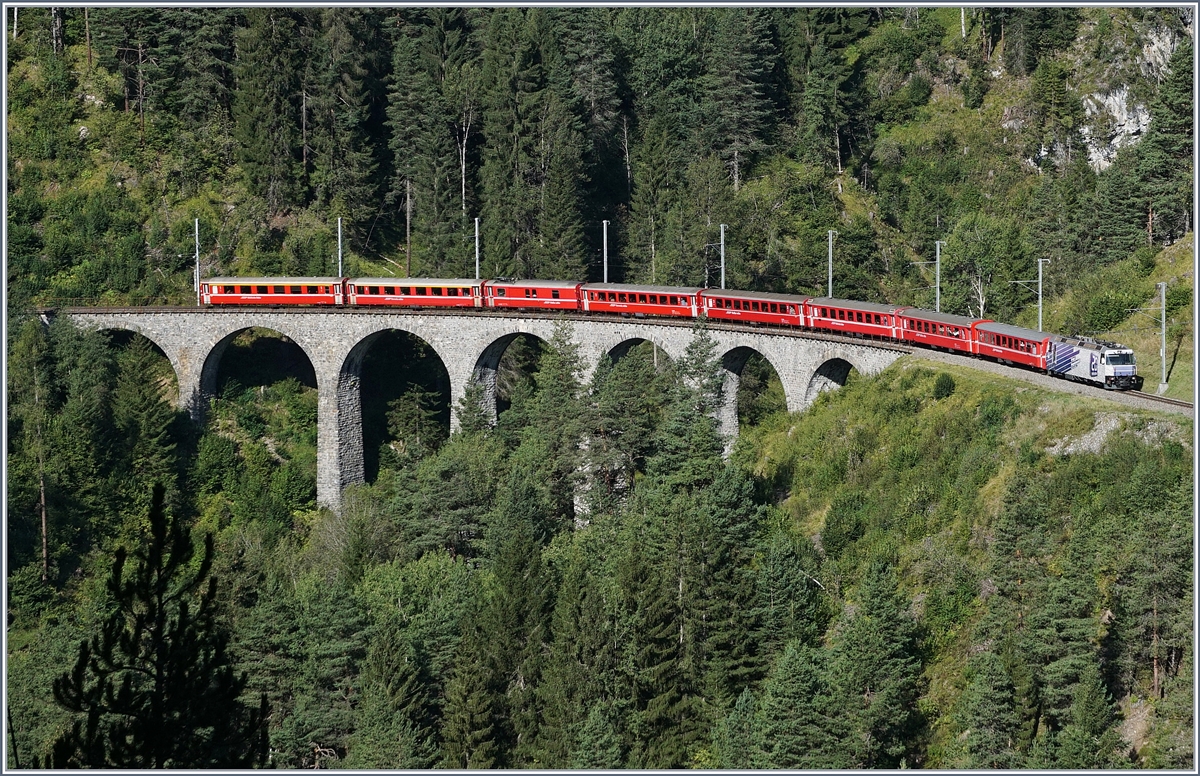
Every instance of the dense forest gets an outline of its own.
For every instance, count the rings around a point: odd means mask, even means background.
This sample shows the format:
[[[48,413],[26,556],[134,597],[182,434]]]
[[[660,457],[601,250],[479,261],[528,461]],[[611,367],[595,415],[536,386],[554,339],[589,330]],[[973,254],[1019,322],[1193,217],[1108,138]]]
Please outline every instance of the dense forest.
[[[273,331],[248,330],[226,350],[203,425],[175,410],[175,376],[160,350],[139,335],[81,331],[36,309],[66,304],[193,303],[194,222],[204,275],[334,274],[343,219],[347,275],[472,276],[478,217],[484,276],[599,279],[606,220],[611,280],[711,285],[719,272],[721,224],[732,288],[823,293],[828,233],[833,229],[836,295],[932,307],[933,259],[940,241],[942,310],[1031,325],[1038,314],[1030,280],[1044,261],[1049,331],[1129,334],[1150,384],[1159,340],[1132,309],[1156,306],[1155,282],[1166,282],[1173,391],[1191,397],[1193,73],[1192,10],[1151,8],[23,8],[7,16],[7,765],[539,768],[1193,768],[1193,424],[911,358],[820,398],[804,415],[787,414],[778,378],[763,359],[748,362],[737,398],[741,435],[728,458],[711,412],[721,400],[720,355],[701,327],[676,363],[647,343],[597,367],[583,364],[566,328],[549,341],[518,337],[501,363],[494,425],[471,395],[451,408],[445,369],[419,340],[397,331],[372,347],[362,368],[367,476],[336,514],[315,505],[316,382],[303,353]]]

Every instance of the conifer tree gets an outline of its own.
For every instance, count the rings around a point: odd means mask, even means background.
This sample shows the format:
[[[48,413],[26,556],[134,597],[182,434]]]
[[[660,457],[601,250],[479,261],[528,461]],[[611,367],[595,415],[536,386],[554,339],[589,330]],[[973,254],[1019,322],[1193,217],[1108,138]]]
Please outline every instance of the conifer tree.
[[[432,767],[437,758],[435,705],[430,693],[429,661],[420,642],[407,632],[392,630],[396,623],[387,622],[374,641],[365,663],[363,674],[363,698],[357,710],[359,721],[349,745],[348,766],[357,768],[412,769]]]
[[[547,644],[550,612],[550,590],[541,563],[541,544],[536,529],[545,507],[531,471],[515,466],[488,529],[489,554],[496,586],[483,615],[483,625],[490,665],[503,697],[504,722],[497,728],[500,760],[515,768],[533,763],[539,721],[541,716],[536,688],[540,681]]]
[[[254,191],[265,199],[269,208],[275,212],[299,203],[302,168],[300,156],[301,147],[305,142],[305,128],[301,126],[301,97],[300,68],[297,60],[298,26],[294,10],[279,8],[254,8],[247,12],[247,26],[237,34],[236,76],[238,83],[233,102],[234,130],[243,169]]]
[[[916,706],[921,669],[916,640],[916,627],[898,594],[891,568],[876,562],[868,570],[857,591],[858,607],[839,631],[830,665],[830,681],[850,732],[847,739],[851,763],[857,767],[899,767],[911,751],[913,734],[920,722]]]
[[[735,770],[762,767],[763,731],[758,710],[758,701],[754,693],[747,686],[727,715],[717,721],[712,734],[714,754],[718,768]]]
[[[172,434],[175,412],[163,398],[161,386],[155,376],[156,358],[148,339],[137,336],[117,358],[118,375],[111,399],[114,429],[116,433],[113,455],[124,463],[117,475],[117,489],[128,494],[127,511],[136,514],[147,507],[146,498],[138,496],[147,492],[150,483],[160,482],[166,490],[168,502],[176,500],[178,488],[175,452],[176,444]],[[137,533],[128,536],[132,541]]]
[[[965,756],[963,768],[1011,768],[1020,766],[1021,761],[1016,751],[1018,720],[1013,700],[1013,687],[998,656],[990,652],[984,652],[974,657],[968,669],[968,684],[961,697],[956,715],[964,738]]]
[[[497,685],[483,631],[473,619],[478,616],[478,611],[464,618],[464,634],[457,650],[447,687],[441,732],[442,741],[441,760],[443,767],[455,769],[480,769],[500,766],[497,724],[499,715]]]
[[[761,709],[763,720],[760,733],[761,753],[756,767],[795,769],[854,767],[863,743],[870,743],[870,733],[858,727],[853,705],[842,706],[846,699],[837,695],[827,676],[826,655],[823,651],[793,642],[785,648],[764,685]]]
[[[537,391],[529,407],[530,423],[520,432],[521,443],[527,454],[532,452],[551,506],[549,531],[554,532],[571,523],[575,513],[574,499],[583,457],[581,448],[588,423],[580,376],[582,369],[578,344],[571,340],[572,330],[565,324],[558,323],[542,356],[536,376]]]
[[[655,455],[646,462],[647,474],[658,476],[666,487],[674,489],[700,487],[712,481],[719,469],[723,447],[714,415],[721,406],[723,377],[715,349],[715,343],[702,327],[698,327],[682,359],[676,365],[678,382],[672,393],[665,417],[658,430]]]
[[[820,567],[820,559],[809,540],[796,538],[781,530],[773,530],[763,542],[756,564],[757,576],[756,585],[758,613],[761,629],[758,637],[759,649],[764,654],[778,653],[786,643],[793,640],[812,646],[818,643],[828,623],[830,616],[821,586],[814,575]]]
[[[155,485],[151,499],[149,543],[132,555],[137,567],[126,575],[127,551],[118,549],[106,587],[116,606],[99,633],[81,644],[75,667],[54,682],[55,701],[81,717],[54,744],[48,767],[185,768],[243,768],[264,763],[266,756],[267,705],[265,694],[257,710],[239,700],[246,683],[246,675],[236,676],[226,649],[229,637],[216,622],[216,580],[210,573],[214,550],[211,536],[207,537],[198,567],[191,564],[195,551],[188,529],[165,514],[163,488]]]
[[[1076,686],[1070,710],[1070,722],[1057,737],[1057,767],[1073,770],[1089,770],[1114,767],[1117,763],[1117,748],[1121,740],[1113,727],[1115,716],[1112,702],[1103,683],[1097,662],[1093,660],[1084,669]]]
[[[611,716],[602,703],[592,707],[579,731],[578,736],[573,748],[572,767],[577,769],[610,770],[621,768],[622,762],[621,741]]]

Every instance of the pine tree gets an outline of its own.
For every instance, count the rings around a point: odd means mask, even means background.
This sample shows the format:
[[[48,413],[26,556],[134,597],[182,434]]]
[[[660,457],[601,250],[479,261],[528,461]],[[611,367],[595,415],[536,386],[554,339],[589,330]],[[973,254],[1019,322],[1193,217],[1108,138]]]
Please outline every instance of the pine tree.
[[[1146,229],[1149,242],[1167,243],[1179,238],[1193,225],[1191,186],[1192,181],[1193,125],[1191,118],[1193,103],[1193,67],[1194,47],[1190,38],[1184,35],[1169,62],[1169,73],[1161,86],[1151,109],[1151,127],[1138,150],[1138,178],[1143,181],[1147,196]]]
[[[636,472],[641,471],[650,452],[662,396],[661,381],[655,372],[652,361],[643,348],[637,348],[614,362],[606,356],[593,374],[591,389],[591,422],[586,449],[587,467],[593,482],[587,492],[594,511],[602,511],[622,500],[633,487]]]
[[[376,153],[382,120],[383,85],[381,77],[384,67],[379,54],[383,47],[378,14],[369,9],[329,8],[321,12],[319,29],[313,32],[319,39],[311,94],[305,84],[306,109],[311,117],[309,136],[312,149],[310,182],[314,203],[328,209],[331,217],[348,216],[349,233],[358,241],[364,242],[374,218],[380,211],[378,170],[381,161]]]
[[[122,465],[116,476],[116,490],[124,495],[128,514],[137,514],[148,506],[145,497],[151,483],[158,482],[165,487],[169,503],[178,500],[176,444],[172,434],[175,412],[163,398],[161,384],[154,376],[161,373],[155,354],[148,340],[138,336],[117,358],[118,373],[111,400],[114,429],[116,433],[113,455]],[[135,541],[139,533],[126,535],[127,540]]]
[[[830,618],[821,583],[812,575],[820,568],[820,559],[809,540],[797,539],[783,530],[773,530],[763,544],[755,564],[757,571],[757,604],[761,627],[758,639],[760,651],[764,654],[778,653],[787,642],[795,640],[802,644],[813,646],[819,643]]]
[[[579,731],[577,739],[573,747],[572,767],[577,769],[606,770],[619,769],[622,765],[621,741],[611,716],[602,705],[598,704],[592,707]]]
[[[447,686],[441,734],[442,740],[442,765],[447,768],[460,769],[477,769],[497,767],[500,763],[497,741],[497,701],[496,678],[492,670],[487,645],[483,643],[483,633],[469,614],[464,620],[464,634],[457,651]]]
[[[238,32],[236,62],[237,87],[233,98],[234,137],[238,144],[242,167],[254,191],[264,198],[272,211],[277,212],[299,203],[301,191],[298,185],[302,172],[300,153],[306,141],[306,127],[300,126],[305,117],[297,55],[298,25],[295,11],[278,8],[257,8],[246,11],[247,26]]]
[[[541,711],[536,689],[540,681],[549,634],[550,602],[549,583],[542,568],[540,539],[537,528],[545,508],[531,471],[515,466],[488,529],[489,556],[495,581],[495,590],[482,617],[490,673],[494,674],[503,697],[504,721],[496,730],[500,761],[516,767],[533,763]]]
[[[718,767],[724,769],[739,770],[762,765],[763,731],[759,721],[758,700],[750,688],[746,688],[738,698],[732,709],[714,725],[712,736],[714,756]]]
[[[1083,670],[1075,690],[1070,711],[1070,722],[1057,737],[1057,767],[1073,770],[1090,770],[1114,767],[1117,763],[1117,748],[1120,742],[1119,736],[1113,726],[1115,716],[1112,702],[1102,681],[1098,665],[1093,659]]]
[[[539,114],[544,101],[545,78],[538,48],[526,13],[523,9],[507,8],[493,11],[488,17],[487,38],[493,43],[484,50],[482,71],[484,108],[481,183],[484,257],[489,275],[535,278],[535,251],[539,210],[538,164],[539,154],[535,142],[539,135]]]
[[[347,765],[354,768],[413,769],[433,767],[437,750],[435,733],[436,707],[431,697],[428,658],[421,643],[408,632],[391,630],[395,623],[387,622],[374,639],[363,669],[363,698],[357,710],[359,720],[348,747]]]
[[[759,679],[763,672],[761,656],[753,635],[759,631],[753,578],[750,567],[752,540],[765,510],[754,505],[753,483],[743,472],[725,466],[710,486],[701,493],[697,507],[684,521],[685,543],[688,555],[684,586],[687,591],[683,624],[688,634],[684,646],[706,699],[718,709],[730,708],[743,690]]]
[[[1016,752],[1018,720],[1014,703],[1014,690],[1001,661],[994,653],[984,652],[974,657],[968,668],[968,684],[961,697],[956,715],[964,738],[965,756],[962,766],[968,768],[1016,768],[1022,763]]]
[[[838,633],[830,666],[830,681],[839,704],[844,704],[845,720],[850,728],[848,753],[855,767],[896,767],[905,762],[913,746],[912,738],[920,720],[916,706],[921,668],[917,650],[915,624],[908,615],[896,589],[893,573],[889,567],[876,563],[868,570],[857,591],[858,607]]]
[[[701,128],[701,147],[718,151],[729,172],[734,191],[738,191],[755,156],[766,149],[766,133],[773,109],[768,91],[776,64],[776,53],[771,44],[767,13],[759,9],[735,8],[715,10],[714,39],[705,56],[705,74],[701,79],[702,98],[707,106],[703,113],[711,117],[709,125]]]
[[[389,411],[387,415],[388,432],[402,461],[419,460],[439,448],[446,438],[446,430],[441,421],[440,396],[436,391],[425,390],[415,383],[410,383],[405,393],[388,404]]]
[[[852,736],[859,734],[859,730],[849,731],[847,723],[854,719],[852,710],[841,708],[827,677],[826,655],[822,650],[790,642],[777,660],[764,686],[761,704],[762,725],[759,733],[761,750],[755,767],[797,769],[828,768],[848,768],[853,766],[856,747]]]
[[[555,532],[572,523],[575,513],[575,490],[580,479],[579,471],[583,458],[581,449],[584,433],[588,425],[587,406],[583,400],[583,389],[580,377],[582,369],[578,344],[572,341],[572,328],[558,322],[539,363],[536,376],[537,392],[529,406],[530,423],[520,432],[521,446],[540,472],[538,481],[543,483],[551,503],[550,524],[539,529]]]
[[[703,328],[698,328],[682,359],[675,365],[679,381],[673,390],[665,416],[658,430],[655,455],[646,461],[646,474],[658,477],[665,487],[672,489],[700,487],[711,482],[719,470],[723,447],[714,415],[721,406],[723,377],[715,351],[715,343]]]
[[[229,637],[216,623],[216,580],[210,574],[214,550],[211,536],[207,537],[198,567],[191,566],[195,550],[189,531],[165,513],[163,487],[155,486],[150,504],[150,540],[146,548],[133,554],[136,565],[133,575],[125,576],[126,550],[116,552],[107,588],[116,605],[99,634],[81,644],[75,667],[54,683],[57,703],[82,717],[54,743],[48,767],[187,768],[244,768],[265,762],[267,707],[265,695],[256,710],[238,700],[246,684],[246,675],[235,675],[226,649]],[[208,584],[192,609],[193,596]]]

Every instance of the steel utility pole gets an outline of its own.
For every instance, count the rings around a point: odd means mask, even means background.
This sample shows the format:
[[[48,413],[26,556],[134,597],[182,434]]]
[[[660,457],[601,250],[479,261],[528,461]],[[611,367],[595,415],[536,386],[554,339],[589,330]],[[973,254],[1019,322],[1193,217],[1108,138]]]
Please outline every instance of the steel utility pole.
[[[834,236],[838,231],[831,229],[828,232],[828,289],[827,296],[833,298],[833,242]]]
[[[726,287],[725,258],[725,231],[726,225],[722,223],[720,225],[720,236],[721,280],[721,288],[723,291]]]
[[[940,250],[945,241],[935,241],[935,312],[940,312]]]
[[[338,217],[338,278],[342,277],[343,273],[343,261],[342,238],[342,218]]]
[[[198,217],[194,221],[195,257],[195,289],[197,300],[197,306],[200,307],[200,255],[199,240]]]
[[[480,234],[479,232],[480,218],[476,217],[474,220],[475,228],[475,279],[480,279]]]
[[[1038,332],[1043,331],[1043,263],[1048,260],[1038,259]]]
[[[603,282],[608,284],[608,228],[609,220],[602,220],[603,230]]]
[[[1166,283],[1161,281],[1158,285],[1161,297],[1161,309],[1160,332],[1161,337],[1160,346],[1160,356],[1162,363],[1162,377],[1158,392],[1160,395],[1165,394],[1168,386],[1167,379],[1166,340]]]
[[[1042,264],[1050,262],[1050,259],[1038,259],[1038,277],[1036,282],[1037,286],[1038,304],[1038,330],[1040,333],[1043,329],[1043,304],[1042,281],[1043,274],[1042,269]],[[1014,281],[1007,281],[1011,284],[1021,285],[1027,287],[1031,286],[1034,282],[1033,280],[1018,280]]]

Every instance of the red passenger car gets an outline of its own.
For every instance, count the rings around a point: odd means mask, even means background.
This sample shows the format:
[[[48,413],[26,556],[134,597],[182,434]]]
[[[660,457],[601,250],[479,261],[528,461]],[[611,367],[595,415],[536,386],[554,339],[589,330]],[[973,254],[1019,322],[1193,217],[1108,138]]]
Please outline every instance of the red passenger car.
[[[906,308],[887,305],[824,297],[819,298],[808,298],[805,303],[806,317],[811,328],[839,333],[848,333],[878,337],[897,338],[899,329],[898,313]]]
[[[296,278],[210,278],[201,282],[201,300],[204,305],[340,305],[344,304],[343,279],[334,277]]]
[[[918,344],[969,353],[975,353],[974,340],[974,326],[988,321],[908,307],[898,314],[902,323],[901,332],[895,338]]]
[[[656,315],[682,317],[696,317],[698,313],[700,289],[616,284],[584,284],[580,290],[584,311],[645,315]]]
[[[700,294],[704,313],[709,319],[739,322],[754,322],[795,326],[805,326],[804,303],[809,297],[796,296],[780,294],[718,289],[704,289]]]
[[[1046,369],[1046,356],[1048,349],[1049,335],[1024,328],[993,322],[977,323],[975,337],[978,354],[1005,361],[1022,364],[1040,369]]]
[[[484,283],[484,305],[488,307],[501,308],[544,308],[574,311],[580,309],[579,290],[583,283],[575,281],[533,280],[523,281],[489,280]]]
[[[346,280],[348,304],[358,306],[386,306],[419,308],[426,307],[482,307],[481,281],[464,279],[382,278],[354,278]]]

